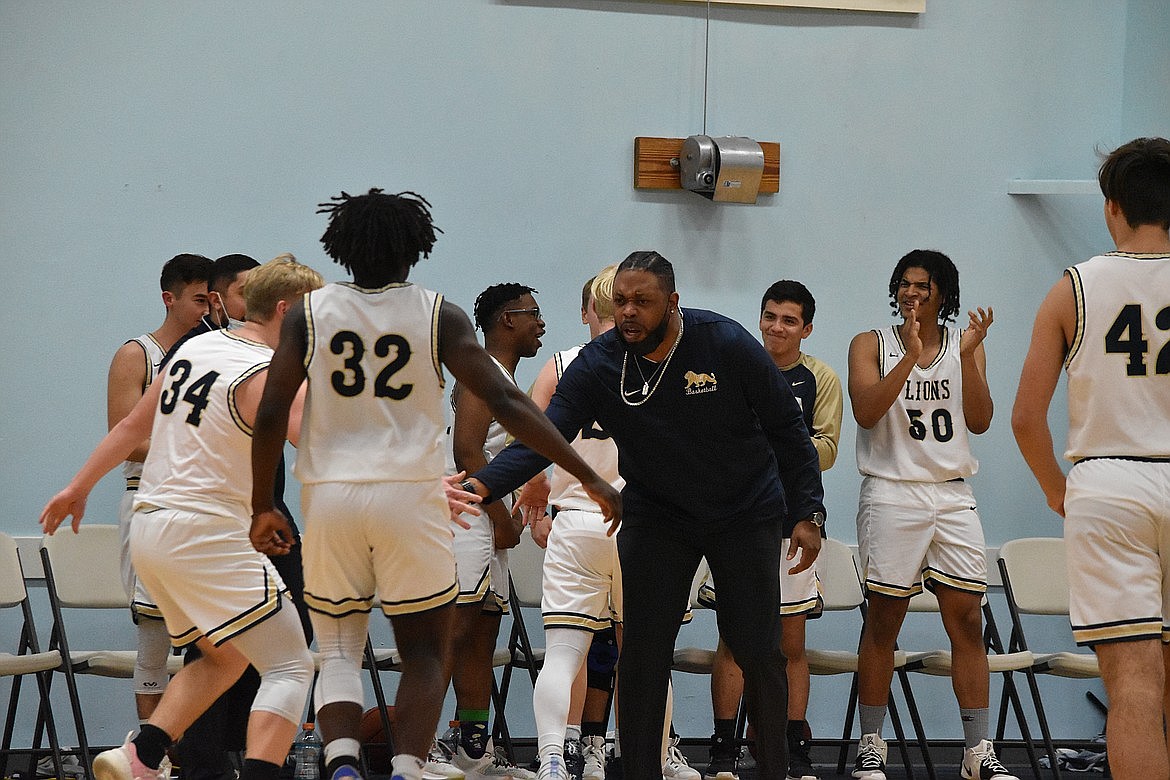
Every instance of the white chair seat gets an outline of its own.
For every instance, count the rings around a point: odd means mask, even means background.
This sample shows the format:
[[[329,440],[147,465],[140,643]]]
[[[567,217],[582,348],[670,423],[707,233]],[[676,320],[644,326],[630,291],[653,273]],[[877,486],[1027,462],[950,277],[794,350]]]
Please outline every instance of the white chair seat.
[[[1069,652],[1056,652],[1036,655],[1034,667],[1039,672],[1070,678],[1087,679],[1100,677],[1100,671],[1097,658],[1095,654]]]

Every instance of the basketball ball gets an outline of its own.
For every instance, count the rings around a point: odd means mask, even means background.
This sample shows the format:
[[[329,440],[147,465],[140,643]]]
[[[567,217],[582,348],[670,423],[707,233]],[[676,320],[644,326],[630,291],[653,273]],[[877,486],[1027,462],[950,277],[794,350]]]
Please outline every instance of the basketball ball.
[[[358,740],[362,745],[370,771],[381,774],[391,774],[391,766],[392,752],[387,749],[387,736],[384,729],[382,718],[377,707],[370,709],[363,713],[358,730]],[[393,705],[387,705],[386,709],[387,719],[391,726],[390,743],[393,743],[393,731],[395,724],[395,709]]]

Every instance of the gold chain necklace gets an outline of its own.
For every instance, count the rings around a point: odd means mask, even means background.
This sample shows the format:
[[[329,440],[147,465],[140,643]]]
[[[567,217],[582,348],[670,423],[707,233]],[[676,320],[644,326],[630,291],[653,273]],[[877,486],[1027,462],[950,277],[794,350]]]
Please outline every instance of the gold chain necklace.
[[[639,406],[645,403],[654,393],[664,377],[666,368],[678,347],[683,335],[684,321],[681,308],[679,311],[679,330],[674,343],[665,358],[658,366],[648,379],[644,375],[635,356],[635,366],[644,383],[640,389],[641,401],[631,401],[630,397],[639,393],[639,390],[625,391],[629,351],[624,351],[620,382],[620,392],[623,402],[629,406]],[[654,382],[653,387],[650,382]]]

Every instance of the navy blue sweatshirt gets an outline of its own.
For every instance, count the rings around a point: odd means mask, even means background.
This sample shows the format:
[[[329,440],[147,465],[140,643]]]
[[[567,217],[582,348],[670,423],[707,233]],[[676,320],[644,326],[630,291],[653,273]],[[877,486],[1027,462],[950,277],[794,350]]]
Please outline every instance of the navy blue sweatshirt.
[[[626,353],[615,328],[587,344],[563,375],[545,413],[568,441],[594,421],[613,438],[619,450],[619,472],[627,482],[623,492],[623,523],[653,522],[667,514],[672,523],[707,527],[727,521],[783,521],[787,537],[796,523],[825,508],[817,451],[810,441],[800,408],[788,384],[760,343],[736,322],[708,310],[680,309],[685,321],[682,340],[660,377],[651,375],[659,365]],[[517,441],[474,475],[497,497],[517,488],[550,462]],[[649,379],[652,391],[645,404],[630,406],[642,399],[643,376]],[[621,379],[624,358],[627,364],[624,388]]]

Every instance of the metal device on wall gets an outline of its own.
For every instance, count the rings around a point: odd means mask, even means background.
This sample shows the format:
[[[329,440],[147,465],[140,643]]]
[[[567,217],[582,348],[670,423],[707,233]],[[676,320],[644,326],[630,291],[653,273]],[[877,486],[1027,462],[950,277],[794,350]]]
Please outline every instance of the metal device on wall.
[[[764,170],[765,156],[762,146],[751,138],[730,136],[712,138],[706,135],[694,135],[684,139],[678,164],[681,187],[718,202],[756,203]]]

